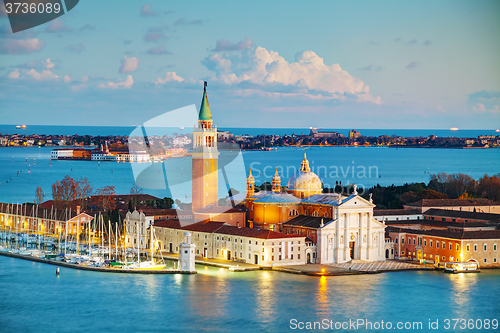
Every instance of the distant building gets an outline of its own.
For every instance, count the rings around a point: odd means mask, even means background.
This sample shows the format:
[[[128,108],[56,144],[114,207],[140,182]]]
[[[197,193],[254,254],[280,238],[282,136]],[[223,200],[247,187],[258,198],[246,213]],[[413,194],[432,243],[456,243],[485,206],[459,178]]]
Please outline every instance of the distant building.
[[[417,209],[389,209],[385,210],[379,209],[374,209],[373,214],[374,219],[380,222],[385,221],[383,222],[394,221],[405,220],[422,219],[423,217],[422,213]]]
[[[333,131],[323,131],[315,128],[311,128],[310,131],[310,135],[314,137],[315,139],[320,138],[339,138],[343,137],[343,135],[337,132]]]
[[[356,139],[360,137],[361,136],[360,132],[353,129],[351,132],[350,130],[348,135],[349,139]]]
[[[305,246],[305,237],[301,235],[288,235],[268,230],[234,227],[223,222],[209,221],[204,221],[182,227],[172,222],[159,221],[153,225],[160,245],[164,251],[178,253],[179,249],[178,244],[182,242],[185,232],[189,231],[191,235],[191,241],[195,246],[197,257],[212,258],[230,260],[270,267],[286,265],[298,265],[306,263]]]
[[[464,211],[489,213],[500,214],[500,203],[488,199],[480,198],[473,199],[423,199],[416,202],[411,203],[404,205],[404,208],[414,210],[416,209],[423,213],[432,208],[438,209],[442,209]]]

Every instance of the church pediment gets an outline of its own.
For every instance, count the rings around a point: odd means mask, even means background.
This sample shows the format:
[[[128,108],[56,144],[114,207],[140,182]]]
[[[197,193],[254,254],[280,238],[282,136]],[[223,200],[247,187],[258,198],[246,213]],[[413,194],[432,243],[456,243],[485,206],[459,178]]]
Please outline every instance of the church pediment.
[[[371,209],[376,206],[372,203],[371,203],[367,200],[357,195],[352,195],[347,198],[343,200],[343,202],[337,207],[344,208],[367,208]]]

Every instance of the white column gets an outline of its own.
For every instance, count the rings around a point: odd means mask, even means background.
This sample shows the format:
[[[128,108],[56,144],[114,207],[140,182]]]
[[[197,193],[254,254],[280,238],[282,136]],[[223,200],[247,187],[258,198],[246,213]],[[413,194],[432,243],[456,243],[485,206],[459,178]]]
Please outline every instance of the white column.
[[[368,216],[368,222],[367,220],[368,226],[367,245],[367,259],[372,259],[370,258],[370,254],[372,247],[372,225],[373,223],[371,219],[371,213],[369,213]]]
[[[348,261],[350,257],[349,252],[349,239],[350,241],[349,232],[349,226],[350,218],[351,214],[350,213],[343,215],[345,216],[344,221],[344,229],[345,227],[344,234],[344,260],[347,261]]]
[[[340,244],[341,230],[340,226],[341,222],[341,218],[340,215],[337,209],[337,220],[336,243],[334,248],[335,260],[333,260],[337,263],[339,263],[341,260],[341,251]]]

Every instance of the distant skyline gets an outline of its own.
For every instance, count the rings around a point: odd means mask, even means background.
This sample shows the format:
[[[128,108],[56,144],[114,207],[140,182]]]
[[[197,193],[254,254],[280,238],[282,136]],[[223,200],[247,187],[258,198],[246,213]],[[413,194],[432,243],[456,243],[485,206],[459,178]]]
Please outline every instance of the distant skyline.
[[[26,31],[12,34],[2,1],[0,8],[0,124],[124,126],[140,124],[163,113],[191,104],[200,105],[204,80],[208,81],[208,97],[215,123],[220,127],[322,128],[427,129],[497,129],[500,122],[500,1],[421,1],[417,2],[385,1],[338,1],[310,3],[296,1],[210,2],[135,2],[86,0],[79,3],[72,11],[56,20]]]

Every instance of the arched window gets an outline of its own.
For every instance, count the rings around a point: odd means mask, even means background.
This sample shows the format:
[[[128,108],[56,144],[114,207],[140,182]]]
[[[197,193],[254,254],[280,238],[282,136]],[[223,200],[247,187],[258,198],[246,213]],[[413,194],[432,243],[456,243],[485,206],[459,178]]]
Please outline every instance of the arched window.
[[[316,211],[314,212],[313,212],[312,216],[319,217],[319,213]]]

